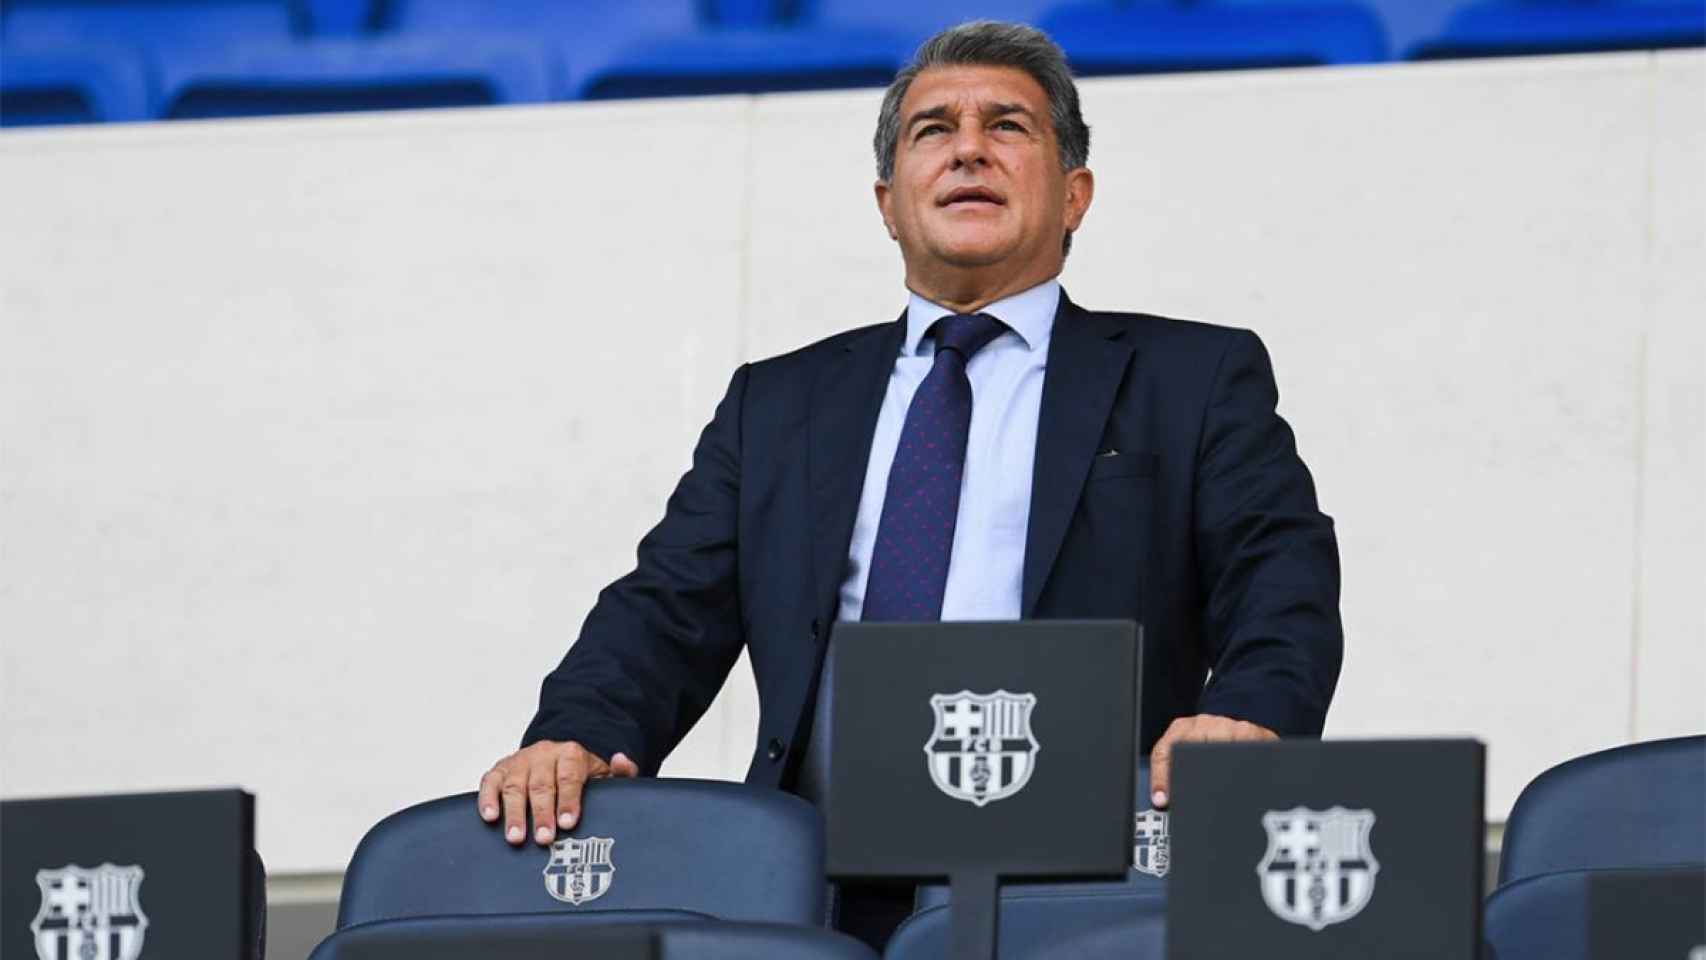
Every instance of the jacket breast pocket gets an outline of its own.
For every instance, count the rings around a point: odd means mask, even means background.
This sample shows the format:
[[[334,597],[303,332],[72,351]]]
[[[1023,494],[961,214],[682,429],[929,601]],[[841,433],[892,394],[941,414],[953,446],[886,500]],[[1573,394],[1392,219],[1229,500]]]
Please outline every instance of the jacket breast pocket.
[[[1093,459],[1088,478],[1089,482],[1122,477],[1151,477],[1158,471],[1158,455],[1152,452],[1142,451],[1119,451],[1113,453],[1099,454]]]

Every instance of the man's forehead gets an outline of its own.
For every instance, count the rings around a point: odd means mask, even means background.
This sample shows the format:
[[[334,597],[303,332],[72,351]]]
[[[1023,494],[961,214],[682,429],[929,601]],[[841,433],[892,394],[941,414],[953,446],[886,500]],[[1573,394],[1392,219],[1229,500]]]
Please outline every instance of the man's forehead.
[[[945,106],[953,111],[980,110],[999,104],[1012,104],[1021,106],[1040,116],[1047,116],[1046,95],[1036,80],[1021,68],[990,65],[954,65],[925,68],[912,82],[902,105],[902,117],[910,117],[916,112]]]

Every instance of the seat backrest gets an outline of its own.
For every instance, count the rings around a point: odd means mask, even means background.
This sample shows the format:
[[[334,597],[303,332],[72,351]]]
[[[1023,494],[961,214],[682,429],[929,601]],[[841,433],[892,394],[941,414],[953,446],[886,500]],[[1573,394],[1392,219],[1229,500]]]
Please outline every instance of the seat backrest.
[[[1137,940],[1112,953],[1048,953],[1048,957],[1117,957],[1123,960],[1164,960],[1155,934],[1165,921],[1165,900],[1158,898],[1131,899],[1116,897],[1034,897],[1001,901],[998,920],[998,958],[1021,960],[1083,937],[1102,943],[1110,924],[1137,924],[1143,931],[1132,933]],[[885,960],[932,960],[950,955],[952,911],[950,906],[935,906],[916,913],[898,928],[885,951]],[[1119,944],[1122,938],[1116,933],[1107,942]]]
[[[823,831],[818,812],[799,798],[777,791],[723,782],[649,779],[596,781],[587,787],[582,824],[549,850],[531,842],[513,848],[476,814],[474,794],[456,795],[410,807],[379,822],[361,841],[346,872],[338,919],[339,929],[376,920],[461,914],[675,910],[730,920],[818,925],[824,916]],[[564,868],[570,861],[599,863],[600,879],[590,882],[585,872]],[[571,895],[578,905],[558,897],[569,892],[562,882],[577,874],[585,884]],[[612,841],[607,847],[587,849],[572,842],[593,838]],[[557,870],[546,874],[555,856]]]
[[[1691,957],[1691,950],[1706,941],[1706,866],[1655,869],[1602,869],[1569,871],[1532,876],[1502,886],[1487,898],[1484,910],[1484,956],[1489,960],[1520,960],[1532,957],[1550,960],[1589,960],[1600,957]]]
[[[1596,868],[1683,866],[1706,863],[1706,751],[1706,735],[1631,744],[1575,758],[1545,771],[1524,789],[1513,807],[1505,832],[1499,875],[1500,885],[1543,873]]]
[[[289,39],[305,19],[301,9],[289,0],[110,0],[104,3],[88,0],[9,0],[6,27],[8,41],[68,44],[95,42],[121,43],[155,51],[183,48],[216,48],[237,41]]]

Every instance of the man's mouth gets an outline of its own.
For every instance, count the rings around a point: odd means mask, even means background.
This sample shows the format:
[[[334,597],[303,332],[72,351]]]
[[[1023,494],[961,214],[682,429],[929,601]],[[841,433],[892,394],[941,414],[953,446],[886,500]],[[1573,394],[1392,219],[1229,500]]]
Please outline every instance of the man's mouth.
[[[976,186],[955,188],[937,200],[938,207],[969,208],[984,206],[1005,206],[1004,198],[988,188]]]

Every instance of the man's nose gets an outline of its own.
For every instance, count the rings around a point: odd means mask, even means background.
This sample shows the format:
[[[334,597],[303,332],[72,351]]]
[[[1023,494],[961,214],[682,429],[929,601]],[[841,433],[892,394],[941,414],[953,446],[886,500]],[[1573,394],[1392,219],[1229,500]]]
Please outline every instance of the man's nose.
[[[963,124],[955,134],[953,159],[955,167],[984,165],[987,161],[987,140],[981,127],[976,124]]]

